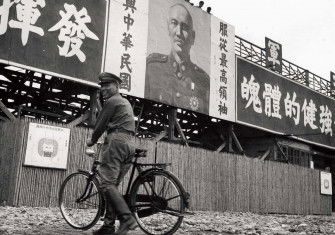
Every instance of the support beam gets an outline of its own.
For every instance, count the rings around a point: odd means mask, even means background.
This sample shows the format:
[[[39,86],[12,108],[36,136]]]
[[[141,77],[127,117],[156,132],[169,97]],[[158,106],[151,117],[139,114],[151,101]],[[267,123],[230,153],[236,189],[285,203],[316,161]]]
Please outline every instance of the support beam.
[[[233,141],[231,133],[232,133],[233,126],[232,123],[229,127],[228,132],[228,152],[234,152],[233,147]]]
[[[70,116],[68,115],[63,115],[55,113],[50,112],[37,109],[27,107],[23,106],[19,106],[18,113],[20,113],[20,116],[23,110],[29,112],[31,112],[33,114],[38,114],[52,117],[59,118],[67,118]]]
[[[221,152],[222,150],[223,149],[224,149],[227,144],[227,140],[224,138],[223,134],[225,130],[224,129],[221,125],[220,125],[222,132],[220,134],[220,139],[222,140],[222,144],[217,148],[216,152]]]
[[[175,138],[174,134],[175,126],[175,121],[177,118],[177,110],[172,108],[168,110],[168,120],[169,124],[168,135],[168,139],[170,140],[174,140]]]
[[[99,113],[102,109],[102,106],[100,100],[99,90],[94,90],[90,92],[90,105],[89,120],[89,126],[94,126],[96,122],[98,111]]]
[[[138,130],[142,116],[144,108],[144,103],[142,102],[139,106],[136,102],[135,100],[133,104],[133,110],[135,115],[135,109],[138,108],[140,109],[139,114],[137,116],[137,122],[135,128],[135,133],[139,132],[138,131]]]
[[[289,165],[289,160],[287,156],[283,151],[281,147],[278,143],[277,139],[274,140],[274,141],[277,147],[284,158],[285,158],[287,164],[288,163]]]
[[[90,117],[90,113],[88,112],[83,115],[74,120],[67,124],[67,127],[74,127],[78,125],[89,118]]]
[[[0,121],[8,121],[8,119],[2,116],[0,116]]]
[[[271,147],[269,147],[265,153],[259,157],[261,161],[262,160],[263,161],[268,157],[271,150]]]
[[[174,135],[174,129],[176,128],[182,139],[185,143],[186,146],[189,146],[188,142],[182,129],[178,121],[177,116],[177,110],[173,108],[172,108],[168,110],[169,128],[169,133],[168,131],[169,140],[173,140],[172,141],[176,140],[175,136]]]
[[[234,131],[234,127],[233,124],[230,124],[229,129],[228,144],[229,142],[229,152],[233,152],[233,151],[232,145],[233,141],[238,150],[241,154],[245,155],[244,151]]]
[[[152,139],[156,144],[158,142],[166,136],[168,132],[165,130],[163,131]]]
[[[16,118],[8,109],[0,99],[0,108],[11,121],[14,121]]]
[[[226,146],[226,142],[223,142],[218,148],[215,152],[219,152]]]
[[[175,123],[177,130],[182,138],[186,145],[187,146],[189,146],[188,142],[179,123],[176,117],[175,122]]]
[[[241,154],[245,155],[244,151],[236,135],[232,129],[232,131],[231,135],[232,133],[232,137],[234,141],[234,142],[238,149],[240,153],[243,153]]]

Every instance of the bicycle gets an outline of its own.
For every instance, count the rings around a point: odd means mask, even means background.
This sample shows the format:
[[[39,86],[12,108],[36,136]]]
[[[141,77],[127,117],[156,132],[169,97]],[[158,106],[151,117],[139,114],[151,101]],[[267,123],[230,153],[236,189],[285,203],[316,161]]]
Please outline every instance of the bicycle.
[[[190,195],[186,192],[178,178],[165,169],[171,163],[139,163],[137,159],[147,157],[147,151],[143,149],[136,149],[132,164],[130,176],[124,197],[139,226],[146,234],[155,235],[165,235],[172,234],[178,230],[186,213],[185,209],[189,207],[189,199]],[[62,216],[70,226],[76,229],[86,230],[94,226],[105,213],[105,201],[102,192],[100,191],[99,170],[101,163],[98,159],[100,154],[102,144],[99,142],[96,155],[93,149],[86,149],[86,154],[94,159],[94,161],[90,171],[80,170],[71,174],[64,180],[60,188],[59,195],[59,206]],[[134,180],[136,170],[138,174]]]

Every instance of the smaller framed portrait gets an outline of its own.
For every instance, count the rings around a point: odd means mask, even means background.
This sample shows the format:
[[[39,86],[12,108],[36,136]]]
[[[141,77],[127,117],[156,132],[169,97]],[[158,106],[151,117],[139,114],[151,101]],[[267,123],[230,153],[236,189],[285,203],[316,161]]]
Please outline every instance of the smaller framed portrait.
[[[320,172],[321,194],[328,195],[332,195],[332,177],[331,173],[322,171]]]
[[[30,123],[29,126],[26,153],[25,158],[24,165],[30,166],[52,168],[62,169],[66,169],[67,165],[67,161],[69,145],[70,132],[70,128],[65,128],[54,126],[35,123]]]

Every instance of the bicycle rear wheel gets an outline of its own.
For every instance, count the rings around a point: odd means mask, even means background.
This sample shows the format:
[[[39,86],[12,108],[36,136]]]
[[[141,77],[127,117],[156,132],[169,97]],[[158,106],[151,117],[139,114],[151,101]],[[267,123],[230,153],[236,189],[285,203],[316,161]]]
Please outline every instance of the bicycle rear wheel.
[[[85,172],[77,172],[70,175],[65,179],[60,188],[59,195],[59,206],[62,216],[71,227],[84,230],[88,229],[92,227],[96,224],[100,217],[100,216],[104,209],[103,202],[103,198],[100,192],[99,185],[98,181],[94,178],[90,178],[89,173]]]
[[[168,172],[163,170],[155,170],[143,177],[138,178],[135,182],[130,193],[130,206],[140,227],[146,234],[155,235],[162,235],[173,234],[181,225],[185,208],[182,186],[178,179]]]

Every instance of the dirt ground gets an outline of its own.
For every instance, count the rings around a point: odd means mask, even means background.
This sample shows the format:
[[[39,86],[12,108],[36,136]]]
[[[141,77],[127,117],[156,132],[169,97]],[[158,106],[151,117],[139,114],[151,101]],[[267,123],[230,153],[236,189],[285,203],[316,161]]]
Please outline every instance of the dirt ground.
[[[206,212],[198,211],[191,215],[187,215],[184,220],[180,228],[175,234],[190,234],[194,235],[207,234],[247,234],[251,235],[266,234],[275,234],[279,235],[288,234],[335,234],[335,214],[328,216],[320,216],[310,215],[306,216],[298,215],[262,215],[251,213],[225,212]],[[100,226],[98,225],[87,231],[78,231],[68,226],[61,216],[58,208],[42,208],[20,207],[0,207],[0,234],[53,235],[65,235],[90,234]],[[128,234],[133,235],[145,234],[138,229]]]

